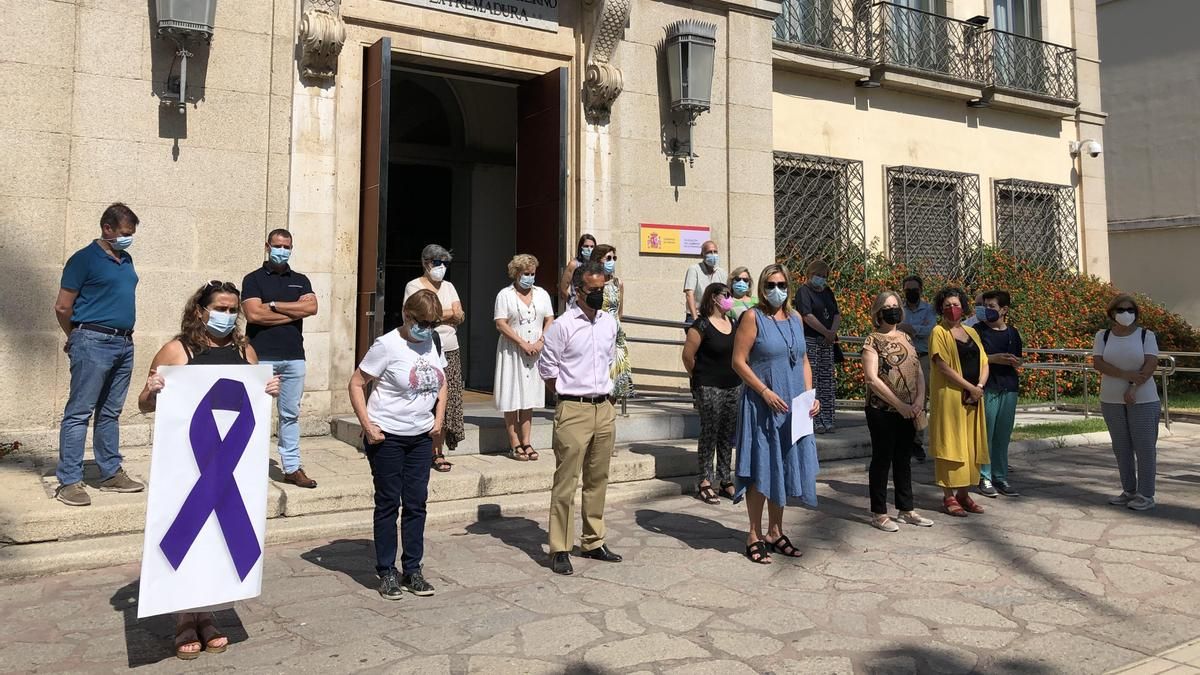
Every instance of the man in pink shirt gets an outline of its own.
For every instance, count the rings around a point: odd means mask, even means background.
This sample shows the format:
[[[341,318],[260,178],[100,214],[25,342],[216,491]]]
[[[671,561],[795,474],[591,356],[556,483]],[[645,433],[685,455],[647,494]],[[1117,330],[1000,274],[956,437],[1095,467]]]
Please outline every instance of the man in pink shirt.
[[[601,263],[589,261],[576,268],[572,280],[576,303],[554,322],[544,335],[544,347],[538,362],[540,376],[557,395],[553,446],[557,462],[552,491],[549,521],[550,566],[556,574],[573,574],[570,553],[574,544],[574,495],[582,471],[583,484],[582,497],[583,526],[581,548],[583,557],[618,563],[623,559],[606,546],[603,513],[607,490],[609,467],[615,439],[615,411],[609,396],[613,386],[610,373],[614,360],[618,325],[611,315],[602,311],[605,272]]]

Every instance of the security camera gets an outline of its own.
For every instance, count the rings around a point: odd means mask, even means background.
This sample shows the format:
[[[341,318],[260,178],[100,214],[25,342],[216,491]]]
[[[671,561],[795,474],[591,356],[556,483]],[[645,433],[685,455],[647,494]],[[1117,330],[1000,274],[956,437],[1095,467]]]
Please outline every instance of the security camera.
[[[1081,152],[1085,152],[1093,158],[1098,157],[1103,153],[1103,145],[1099,142],[1093,139],[1087,139],[1083,141],[1071,141],[1070,146],[1070,154],[1073,156],[1079,156]]]

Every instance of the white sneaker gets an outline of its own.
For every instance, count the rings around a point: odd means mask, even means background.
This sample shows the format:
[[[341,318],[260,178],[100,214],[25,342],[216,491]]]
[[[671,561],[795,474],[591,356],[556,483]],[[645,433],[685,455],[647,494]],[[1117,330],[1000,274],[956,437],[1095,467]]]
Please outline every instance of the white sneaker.
[[[1139,494],[1127,503],[1127,508],[1138,511],[1146,511],[1155,508],[1155,500],[1151,497],[1146,497]]]
[[[927,518],[914,511],[911,512],[902,512],[898,515],[898,519],[900,522],[920,527],[933,527],[933,521]]]
[[[1109,499],[1108,503],[1112,505],[1121,506],[1126,506],[1138,496],[1134,493],[1122,492],[1122,493]]]
[[[899,526],[891,519],[886,515],[878,515],[871,520],[872,526],[880,530],[893,533],[899,531]]]

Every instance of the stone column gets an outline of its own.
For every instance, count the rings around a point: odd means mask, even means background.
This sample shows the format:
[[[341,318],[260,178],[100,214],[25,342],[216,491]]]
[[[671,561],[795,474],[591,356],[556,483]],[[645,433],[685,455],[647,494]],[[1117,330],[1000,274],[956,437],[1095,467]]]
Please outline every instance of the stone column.
[[[1074,39],[1077,55],[1079,109],[1076,116],[1077,140],[1094,139],[1102,143],[1106,115],[1102,112],[1101,101],[1096,9],[1095,1],[1075,0],[1073,4]],[[1082,271],[1106,279],[1110,278],[1108,223],[1105,182],[1105,170],[1103,158],[1094,158],[1083,154],[1075,160],[1079,175],[1079,221],[1081,236]]]
[[[731,7],[728,19],[727,97],[728,181],[727,259],[733,264],[748,266],[755,277],[764,266],[775,261],[773,175],[773,145],[772,124],[773,76],[772,57],[773,15],[765,13],[743,13],[740,7]],[[772,6],[777,13],[779,5],[773,2],[763,3]]]

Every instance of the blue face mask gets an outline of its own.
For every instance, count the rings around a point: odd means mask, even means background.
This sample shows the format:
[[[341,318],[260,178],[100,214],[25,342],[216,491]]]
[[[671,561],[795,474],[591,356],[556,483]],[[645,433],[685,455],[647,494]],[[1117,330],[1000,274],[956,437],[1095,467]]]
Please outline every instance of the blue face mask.
[[[771,306],[778,308],[784,306],[788,296],[786,289],[773,288],[766,291],[766,298]]]
[[[126,236],[122,236],[111,239],[105,239],[115,251],[122,251],[127,249],[132,245],[134,237],[131,234]]]
[[[979,321],[986,321],[987,313],[987,307],[980,305],[976,305],[974,308],[974,312],[975,318]]]
[[[580,252],[581,258],[584,260],[589,260],[591,256],[594,247],[587,246],[589,247],[581,247]]]
[[[431,327],[422,327],[418,325],[412,325],[409,329],[410,336],[414,339],[420,342],[423,342],[431,340],[435,329]]]
[[[738,280],[733,283],[732,289],[736,296],[743,296],[749,292],[749,283],[741,280]]]
[[[208,319],[206,323],[206,327],[209,333],[216,337],[226,337],[232,332],[236,325],[238,316],[236,313],[230,313],[210,310]]]
[[[709,253],[704,256],[704,260],[707,265],[712,268],[716,267],[719,261],[719,255],[715,253]]]
[[[291,249],[280,247],[271,247],[269,256],[271,264],[280,265],[286,264],[290,258],[291,253]]]
[[[810,280],[813,287],[819,289],[823,289],[826,284],[826,279],[823,277],[814,275]]]
[[[604,269],[606,274],[610,275],[614,274],[616,265],[616,260],[605,260],[604,263]]]
[[[522,274],[518,282],[522,289],[529,289],[533,287],[535,283],[535,276],[531,274]]]

